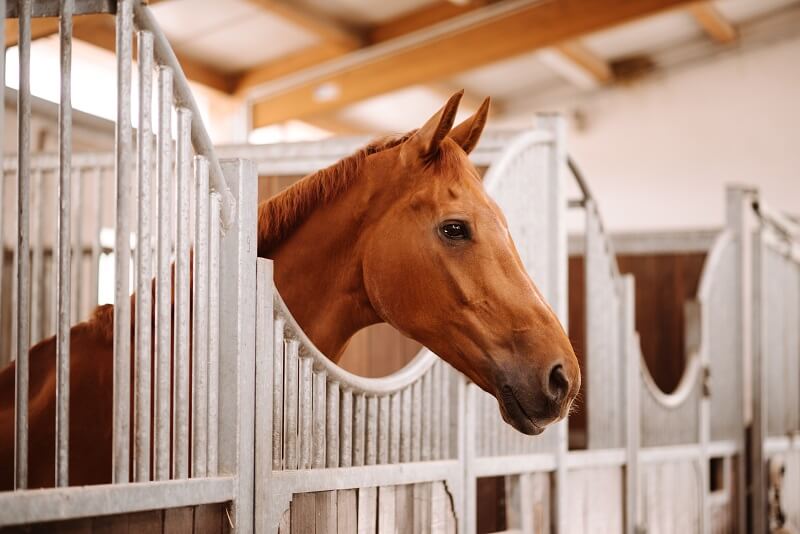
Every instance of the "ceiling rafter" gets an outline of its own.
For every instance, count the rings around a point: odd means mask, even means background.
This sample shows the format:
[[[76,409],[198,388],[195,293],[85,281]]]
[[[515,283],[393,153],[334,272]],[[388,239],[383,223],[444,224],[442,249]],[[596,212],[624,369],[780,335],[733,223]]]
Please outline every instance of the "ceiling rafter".
[[[673,8],[686,8],[691,0],[559,0],[550,2],[518,1],[490,5],[409,35],[401,42],[390,40],[262,86],[252,102],[252,122],[255,127],[335,110],[360,100],[409,86],[441,80],[461,72],[523,53],[552,46],[575,39],[582,35]]]
[[[687,8],[697,22],[710,37],[717,42],[723,44],[733,43],[737,38],[737,30],[710,1],[696,3]]]

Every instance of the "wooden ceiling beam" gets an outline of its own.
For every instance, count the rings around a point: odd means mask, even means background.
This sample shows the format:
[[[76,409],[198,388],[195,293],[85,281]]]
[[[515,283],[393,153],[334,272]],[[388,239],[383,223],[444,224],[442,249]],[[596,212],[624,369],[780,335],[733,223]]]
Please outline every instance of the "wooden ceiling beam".
[[[672,8],[685,7],[691,0],[560,0],[548,2],[516,2],[512,7],[505,3],[492,5],[449,21],[447,31],[439,25],[417,33],[417,39],[409,39],[400,46],[389,41],[327,63],[317,69],[312,69],[261,88],[261,94],[254,99],[252,107],[252,123],[256,127],[331,111],[363,99],[412,85],[445,79],[458,73],[523,53],[568,41],[586,33],[596,31]]]
[[[325,43],[333,43],[353,49],[361,45],[363,39],[353,30],[319,12],[311,10],[306,7],[301,7],[294,3],[287,0],[247,0],[248,2],[265,10],[295,25],[316,36]]]
[[[449,2],[441,1],[432,5],[426,6],[377,25],[367,33],[367,39],[369,43],[380,43],[430,26],[444,21],[479,9],[498,0],[474,0],[459,5]]]
[[[589,49],[581,42],[576,40],[560,43],[542,52],[541,60],[577,87],[588,89],[611,83],[614,77],[609,63]]]
[[[112,52],[115,51],[116,41],[115,18],[111,15],[105,14],[77,15],[73,23],[73,34],[74,38]],[[236,82],[236,77],[217,72],[214,68],[192,59],[186,57],[176,51],[176,55],[182,67],[187,78],[192,81],[227,94],[233,93]],[[33,40],[47,37],[59,33],[59,22],[57,18],[34,18],[31,22],[31,31]],[[17,46],[18,32],[18,19],[6,19],[6,46]]]
[[[697,22],[710,37],[717,42],[723,44],[733,43],[737,38],[737,32],[735,28],[719,11],[711,2],[706,1],[691,5],[688,9]]]

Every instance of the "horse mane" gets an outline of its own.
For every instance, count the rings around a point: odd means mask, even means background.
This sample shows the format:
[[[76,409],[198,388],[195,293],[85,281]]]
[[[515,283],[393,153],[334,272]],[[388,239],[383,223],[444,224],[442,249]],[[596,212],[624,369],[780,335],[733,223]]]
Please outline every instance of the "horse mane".
[[[351,155],[326,168],[306,176],[282,192],[262,202],[258,209],[258,255],[263,258],[276,246],[290,235],[311,213],[316,207],[334,200],[351,186],[368,156],[386,150],[396,147],[408,140],[415,132],[400,136],[391,136],[375,140]]]

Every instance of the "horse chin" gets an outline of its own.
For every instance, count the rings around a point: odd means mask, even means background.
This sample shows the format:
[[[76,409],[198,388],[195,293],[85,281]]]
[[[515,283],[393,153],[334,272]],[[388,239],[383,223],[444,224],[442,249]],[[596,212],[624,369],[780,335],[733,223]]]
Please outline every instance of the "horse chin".
[[[513,427],[518,431],[527,435],[539,435],[544,432],[546,425],[540,425],[527,415],[509,387],[505,386],[496,397],[498,401],[502,418],[505,422]]]

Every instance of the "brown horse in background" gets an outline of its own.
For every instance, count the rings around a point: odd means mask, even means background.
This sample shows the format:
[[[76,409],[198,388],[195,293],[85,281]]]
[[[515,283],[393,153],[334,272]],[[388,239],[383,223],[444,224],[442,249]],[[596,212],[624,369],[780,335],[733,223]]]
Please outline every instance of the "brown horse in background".
[[[258,207],[258,256],[274,259],[274,282],[301,327],[320,350],[336,362],[354,333],[371,324],[387,322],[406,335],[422,343],[497,398],[503,418],[521,432],[534,435],[566,415],[580,385],[579,365],[562,326],[527,274],[512,241],[503,215],[481,186],[480,176],[467,157],[481,135],[488,111],[488,98],[474,116],[452,129],[461,93],[457,93],[420,129],[401,137],[378,141],[326,169],[310,175]],[[75,485],[111,482],[113,322],[113,306],[99,306],[90,320],[71,328],[70,483]],[[44,487],[54,485],[55,340],[51,338],[30,349],[30,414],[29,487]],[[14,363],[0,373],[0,489],[11,489],[13,483]]]

